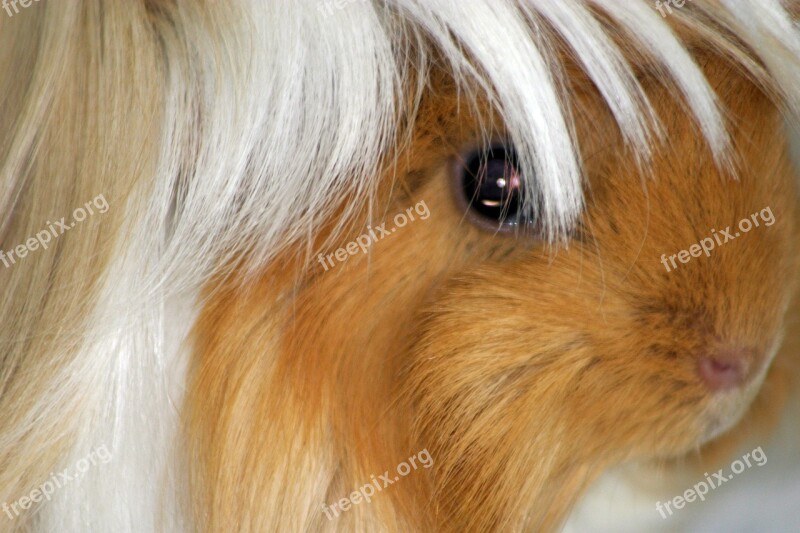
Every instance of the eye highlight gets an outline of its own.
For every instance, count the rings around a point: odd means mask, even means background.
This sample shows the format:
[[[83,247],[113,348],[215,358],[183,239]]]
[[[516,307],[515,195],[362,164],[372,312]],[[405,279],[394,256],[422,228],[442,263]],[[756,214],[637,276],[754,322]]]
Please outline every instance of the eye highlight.
[[[517,231],[531,222],[522,214],[522,204],[524,180],[519,169],[517,155],[512,147],[505,145],[494,145],[486,149],[469,151],[460,161],[455,173],[455,193],[460,205],[466,209],[470,221],[482,228],[493,232],[504,231]]]

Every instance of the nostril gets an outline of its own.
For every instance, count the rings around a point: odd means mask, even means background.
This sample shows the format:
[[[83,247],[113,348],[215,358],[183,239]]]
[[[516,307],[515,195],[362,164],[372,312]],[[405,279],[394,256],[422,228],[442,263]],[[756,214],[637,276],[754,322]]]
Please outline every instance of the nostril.
[[[698,372],[703,381],[714,391],[731,389],[742,385],[746,380],[748,376],[748,368],[749,364],[745,353],[741,351],[733,351],[714,356],[702,357],[698,363]]]

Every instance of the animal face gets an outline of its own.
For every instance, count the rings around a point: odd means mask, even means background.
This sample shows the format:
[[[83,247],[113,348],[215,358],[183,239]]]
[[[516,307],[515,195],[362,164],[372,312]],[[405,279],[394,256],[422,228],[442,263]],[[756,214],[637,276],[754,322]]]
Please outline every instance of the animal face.
[[[392,498],[424,506],[420,494],[435,494],[438,513],[423,513],[422,523],[439,527],[507,527],[528,503],[528,523],[554,527],[584,486],[606,467],[631,459],[671,459],[710,442],[736,424],[759,393],[779,344],[797,263],[794,240],[796,192],[776,109],[757,88],[718,58],[707,57],[703,67],[738,125],[732,129],[737,178],[720,169],[670,91],[642,72],[641,79],[665,124],[665,139],[646,170],[626,153],[612,117],[591,87],[576,87],[574,108],[585,175],[585,209],[566,242],[556,247],[537,236],[535,219],[520,221],[513,202],[528,191],[521,191],[511,145],[504,144],[501,124],[493,150],[482,150],[480,112],[462,109],[444,76],[426,95],[410,145],[387,171],[371,216],[349,220],[352,230],[320,255],[329,258],[298,279],[301,262],[291,257],[265,273],[256,290],[228,293],[212,306],[200,326],[212,360],[220,359],[219,342],[232,343],[253,352],[279,351],[278,363],[263,374],[265,381],[286,391],[293,423],[331,426],[332,447],[344,453],[331,486],[345,490],[416,446],[428,449],[437,462],[432,476],[403,482]],[[211,362],[198,391],[230,368]],[[277,416],[265,390],[262,406],[270,417]],[[279,330],[279,346],[261,342]],[[357,245],[364,234],[373,236],[367,248]],[[420,204],[427,216],[412,218]],[[358,459],[343,451],[355,445]]]
[[[743,161],[738,182],[721,173],[696,139],[688,118],[669,121],[667,146],[657,155],[652,177],[643,174],[618,149],[622,141],[609,135],[611,118],[590,110],[601,108],[583,94],[580,113],[585,113],[580,133],[588,177],[586,210],[565,249],[554,250],[539,242],[476,231],[463,221],[463,213],[447,204],[446,191],[430,205],[436,221],[453,240],[445,255],[460,257],[459,265],[437,280],[416,329],[423,332],[412,349],[413,369],[409,374],[423,414],[432,418],[420,421],[423,433],[446,447],[455,423],[488,427],[512,417],[496,445],[533,430],[525,441],[535,443],[543,420],[566,436],[587,431],[583,438],[591,441],[600,436],[616,452],[670,457],[702,445],[734,425],[757,393],[778,347],[796,263],[792,234],[795,223],[793,173],[787,165],[777,117],[754,88],[741,79],[733,85],[746,104],[731,98],[728,107],[741,121],[735,142]],[[659,258],[699,243],[705,237],[719,244],[713,254],[687,261],[683,252],[675,268],[665,269]],[[708,66],[709,76],[730,82],[731,73],[717,66]],[[659,111],[666,116],[680,116],[675,104],[663,103]],[[651,87],[655,101],[668,102],[668,93]],[[418,194],[435,198],[434,185]],[[552,446],[552,434],[540,446]],[[475,434],[474,446],[486,438]],[[414,248],[413,236],[403,245]],[[710,237],[719,230],[725,237]]]

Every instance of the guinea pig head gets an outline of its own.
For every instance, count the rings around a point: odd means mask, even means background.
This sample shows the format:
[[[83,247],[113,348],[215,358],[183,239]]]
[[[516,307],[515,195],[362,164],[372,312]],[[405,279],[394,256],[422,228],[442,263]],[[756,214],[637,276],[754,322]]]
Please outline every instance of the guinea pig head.
[[[427,227],[394,237],[395,267],[420,271],[415,279],[424,283],[422,310],[403,322],[411,342],[402,387],[410,399],[417,439],[440,458],[436,472],[438,492],[451,517],[469,517],[464,527],[504,527],[528,512],[531,523],[551,526],[557,511],[545,516],[519,508],[519,494],[535,495],[536,507],[553,510],[565,505],[601,468],[624,460],[674,458],[712,441],[737,424],[761,390],[782,339],[785,317],[797,271],[795,236],[796,193],[779,114],[762,92],[722,63],[710,61],[704,66],[730,117],[735,175],[717,164],[672,92],[643,77],[666,131],[651,167],[643,170],[626,151],[609,113],[588,90],[576,98],[578,136],[587,178],[584,211],[564,246],[552,246],[527,233],[498,231],[497,219],[471,224],[471,219],[492,216],[492,190],[464,184],[464,174],[474,173],[457,126],[444,135],[442,154],[450,150],[450,164],[429,165],[414,195],[425,199],[433,214]],[[509,187],[515,180],[513,160],[492,171],[486,154],[483,175],[502,173],[500,187]],[[499,512],[474,515],[475,502],[488,502]],[[424,138],[416,148],[435,146]],[[508,159],[508,145],[498,150]],[[375,258],[375,270],[385,264]]]
[[[325,499],[333,500],[373,474],[424,447],[432,455],[434,467],[393,486],[391,495],[343,514],[340,527],[358,529],[357,524],[398,519],[392,509],[406,509],[404,528],[426,530],[503,530],[523,525],[538,530],[556,527],[584,487],[606,468],[625,461],[672,459],[713,441],[737,424],[770,378],[796,273],[796,192],[779,111],[768,97],[735,68],[716,57],[698,58],[728,117],[732,148],[729,166],[716,161],[678,96],[644,69],[639,79],[663,125],[663,139],[655,145],[652,161],[640,165],[627,149],[608,106],[589,83],[573,87],[571,107],[585,178],[583,210],[570,232],[558,244],[539,237],[536,220],[507,224],[520,180],[513,146],[504,141],[503,125],[492,121],[498,137],[490,144],[481,136],[492,114],[462,105],[453,83],[435,75],[423,97],[408,146],[394,158],[369,212],[347,222],[351,230],[321,252],[310,273],[298,277],[296,256],[265,273],[257,289],[226,293],[204,314],[206,359],[196,388],[203,415],[227,412],[225,392],[213,393],[217,375],[250,375],[259,368],[259,379],[242,379],[266,416],[294,429],[266,440],[258,436],[273,430],[254,420],[238,424],[258,442],[274,442],[269,458],[231,445],[230,457],[251,456],[265,480],[284,474],[284,457],[320,468],[303,489],[292,477],[298,495],[316,494],[312,481],[325,476],[326,457],[336,457]],[[249,472],[219,468],[207,475],[227,477],[237,491]],[[259,353],[278,353],[278,359],[265,367]]]

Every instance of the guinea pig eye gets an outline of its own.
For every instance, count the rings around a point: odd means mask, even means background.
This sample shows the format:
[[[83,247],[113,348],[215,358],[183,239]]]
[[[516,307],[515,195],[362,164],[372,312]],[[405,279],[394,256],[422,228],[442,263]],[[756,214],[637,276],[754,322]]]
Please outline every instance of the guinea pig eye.
[[[513,230],[528,221],[522,215],[521,203],[523,182],[514,149],[506,146],[494,146],[487,149],[472,151],[460,160],[456,170],[455,191],[461,205],[468,210],[468,218],[482,228],[492,231]]]

